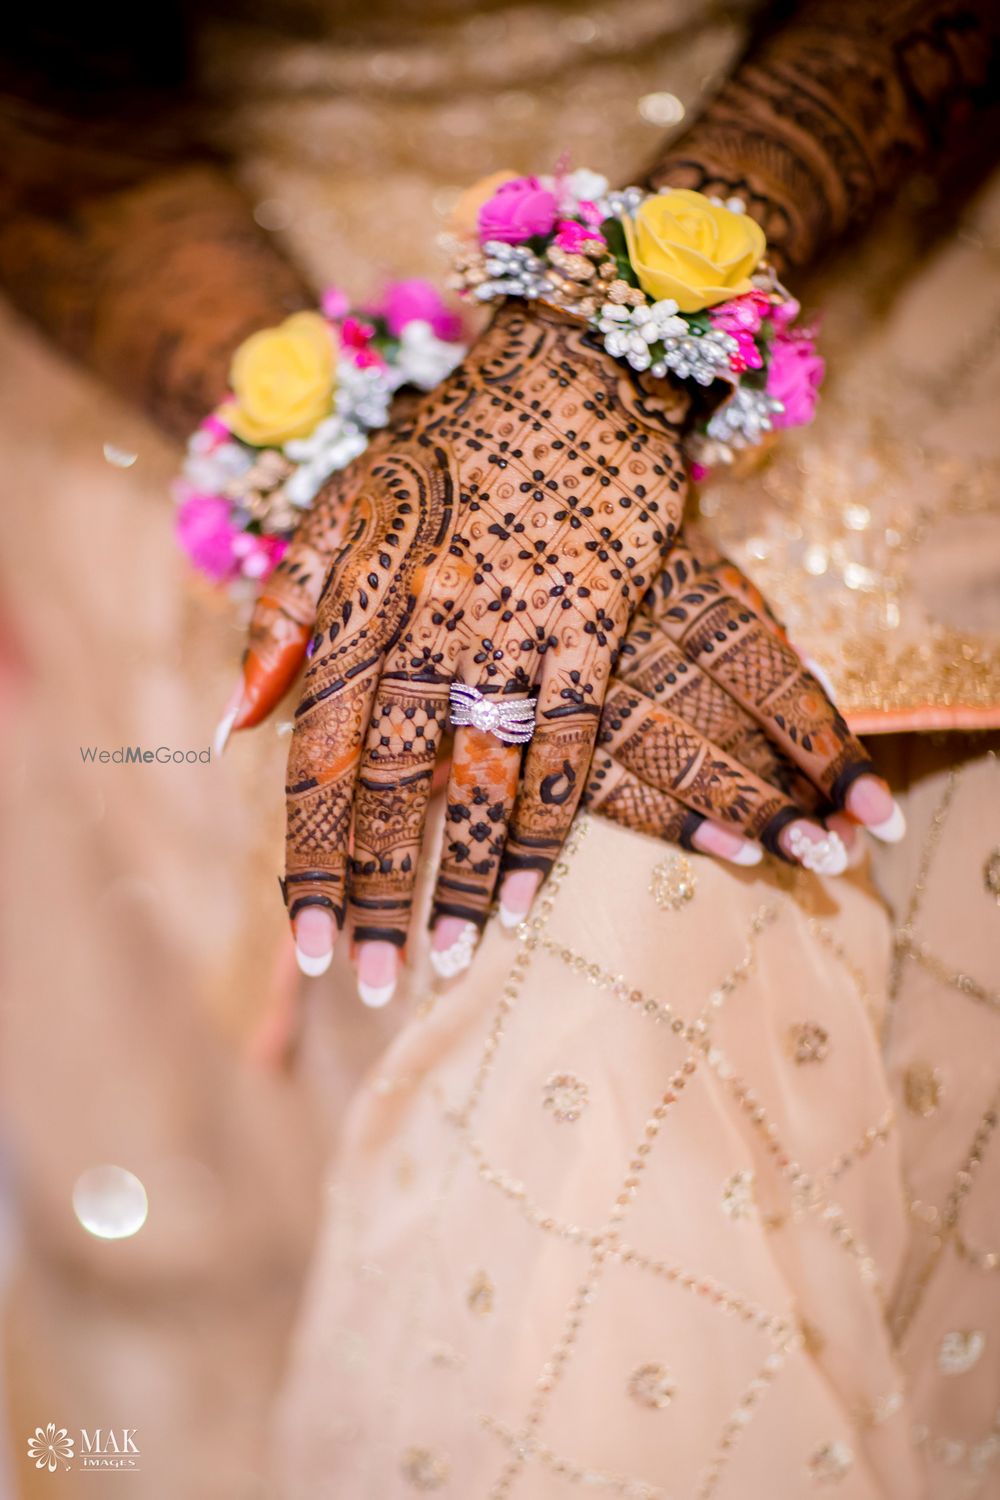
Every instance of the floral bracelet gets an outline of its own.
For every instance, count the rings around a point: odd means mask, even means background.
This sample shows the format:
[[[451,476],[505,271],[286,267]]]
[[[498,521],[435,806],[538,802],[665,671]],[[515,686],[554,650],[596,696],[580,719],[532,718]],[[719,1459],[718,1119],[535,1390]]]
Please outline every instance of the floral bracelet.
[[[692,431],[685,446],[695,479],[776,429],[810,422],[824,370],[811,329],[793,326],[800,310],[767,265],[765,233],[735,199],[725,204],[688,190],[610,190],[607,179],[585,169],[537,178],[498,172],[461,195],[447,242],[454,258],[456,290],[484,304],[512,297],[541,300],[590,323],[608,353],[637,371],[728,388],[728,394]],[[295,313],[279,326],[253,334],[238,348],[231,365],[231,393],[193,434],[176,491],[178,541],[196,567],[216,583],[264,579],[281,560],[295,527],[328,478],[364,452],[371,433],[387,424],[393,394],[404,384],[428,391],[450,374],[466,353],[460,322],[429,283],[409,279],[389,286],[378,303],[358,313],[338,288],[325,293],[320,310]]]
[[[586,320],[601,336],[607,353],[657,377],[671,376],[707,387],[720,380],[731,388],[728,397],[693,432],[687,446],[695,478],[716,462],[731,461],[737,450],[761,441],[769,430],[810,422],[824,369],[811,329],[792,326],[800,310],[767,263],[765,234],[736,198],[726,203],[683,188],[647,193],[635,186],[612,192],[605,177],[585,169],[543,177],[521,177],[502,171],[471,187],[459,200],[445,244],[454,258],[453,286],[463,295],[487,304],[510,296],[543,301]]]
[[[460,322],[429,283],[417,279],[390,284],[376,305],[352,312],[347,297],[336,287],[324,293],[320,310],[295,313],[278,326],[252,334],[235,352],[230,372],[231,392],[190,438],[181,476],[174,487],[177,538],[193,565],[216,584],[264,580],[280,560],[297,525],[328,478],[364,452],[372,432],[386,425],[393,396],[403,384],[429,391],[453,370],[466,353]]]

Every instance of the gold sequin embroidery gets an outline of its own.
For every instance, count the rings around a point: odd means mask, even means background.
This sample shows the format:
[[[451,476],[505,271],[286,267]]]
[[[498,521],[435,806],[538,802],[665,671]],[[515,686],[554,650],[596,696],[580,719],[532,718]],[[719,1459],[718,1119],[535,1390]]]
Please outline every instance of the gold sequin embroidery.
[[[450,1466],[447,1460],[441,1455],[428,1448],[413,1446],[404,1451],[401,1463],[401,1469],[404,1477],[415,1489],[423,1491],[433,1491],[444,1485],[450,1475]]]
[[[812,1479],[819,1483],[838,1482],[845,1477],[852,1467],[854,1456],[852,1450],[843,1442],[838,1440],[824,1444],[811,1455],[808,1464],[808,1471]]]
[[[789,1055],[798,1066],[816,1062],[822,1062],[829,1053],[829,1035],[825,1028],[813,1022],[804,1022],[789,1027],[787,1037]]]
[[[964,1374],[974,1367],[984,1351],[986,1340],[985,1334],[979,1330],[954,1330],[945,1334],[940,1343],[938,1350],[938,1365],[943,1374],[953,1376]]]
[[[559,1122],[575,1122],[580,1116],[588,1101],[589,1091],[586,1083],[573,1074],[553,1074],[544,1085],[543,1107],[551,1111],[554,1119]]]
[[[984,886],[988,894],[992,895],[996,902],[1000,906],[1000,847],[990,852],[985,862],[983,869]]]
[[[752,1217],[755,1211],[754,1182],[754,1173],[744,1168],[732,1174],[724,1183],[722,1195],[722,1209],[731,1219],[743,1219]]]
[[[656,903],[662,910],[679,911],[694,897],[697,881],[692,864],[684,855],[676,852],[671,854],[653,869],[649,889]]]
[[[467,1293],[467,1305],[472,1312],[479,1316],[484,1316],[493,1311],[495,1297],[495,1286],[488,1274],[484,1271],[479,1271],[473,1277]]]
[[[917,1063],[907,1068],[903,1080],[904,1099],[908,1110],[919,1117],[927,1118],[934,1114],[941,1101],[942,1080],[940,1072],[929,1064]]]
[[[639,1366],[630,1374],[628,1385],[628,1392],[632,1399],[640,1405],[653,1409],[664,1409],[671,1401],[675,1393],[675,1386],[665,1366],[657,1362],[650,1362]]]

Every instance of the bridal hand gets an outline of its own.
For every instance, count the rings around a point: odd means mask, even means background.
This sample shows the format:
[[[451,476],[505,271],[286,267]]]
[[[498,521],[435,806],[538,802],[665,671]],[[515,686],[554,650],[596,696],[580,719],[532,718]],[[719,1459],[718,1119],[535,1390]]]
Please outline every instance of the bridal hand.
[[[467,683],[501,706],[537,696],[536,729],[525,751],[469,724],[456,730],[435,913],[480,928],[492,903],[500,865],[545,874],[562,845],[583,789],[615,656],[635,607],[662,564],[679,522],[686,485],[678,444],[688,398],[660,381],[644,381],[606,357],[584,328],[562,317],[506,305],[461,367],[347,473],[355,497],[323,585],[289,756],[285,896],[306,970],[320,971],[345,920],[351,923],[358,949],[359,987],[371,1004],[389,998],[407,931],[433,767],[448,720],[450,684]],[[297,592],[270,605],[294,626],[275,656],[289,663],[304,624],[302,580],[286,571]],[[263,660],[270,648],[258,640],[254,656]],[[305,569],[315,589],[317,564]]]
[[[846,868],[859,824],[886,842],[901,839],[905,827],[900,809],[830,698],[790,645],[784,632],[751,582],[692,530],[677,544],[629,630],[604,707],[600,734],[583,800],[585,806],[620,825],[744,865],[759,863],[763,848],[820,873],[837,874]],[[504,887],[505,921],[514,926],[528,911],[535,887],[520,879]]]

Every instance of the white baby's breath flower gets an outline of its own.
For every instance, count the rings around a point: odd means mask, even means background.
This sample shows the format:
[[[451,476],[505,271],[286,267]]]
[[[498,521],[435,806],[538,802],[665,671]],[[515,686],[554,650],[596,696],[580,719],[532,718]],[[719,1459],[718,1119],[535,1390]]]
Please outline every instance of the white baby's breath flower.
[[[422,320],[413,320],[405,325],[400,335],[399,350],[391,375],[394,385],[413,384],[422,390],[429,391],[452,373],[465,355],[465,345],[437,338],[430,324]]]
[[[220,444],[208,433],[197,431],[190,440],[182,471],[184,479],[196,490],[209,494],[221,493],[230,481],[240,476],[253,466],[255,455],[246,446],[234,441],[225,441]]]

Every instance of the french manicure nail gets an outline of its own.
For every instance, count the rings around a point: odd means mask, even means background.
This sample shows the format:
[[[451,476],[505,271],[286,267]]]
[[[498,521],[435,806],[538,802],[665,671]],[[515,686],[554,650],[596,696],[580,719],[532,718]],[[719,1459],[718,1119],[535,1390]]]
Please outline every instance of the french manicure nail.
[[[880,823],[867,825],[867,831],[883,842],[890,843],[896,843],[902,840],[906,832],[906,823],[905,816],[899,803],[894,800],[892,813]]]
[[[843,873],[849,863],[844,843],[836,832],[828,831],[816,839],[807,834],[801,824],[792,824],[785,835],[789,853],[806,868],[820,875],[834,876]]]
[[[499,908],[499,919],[502,927],[507,930],[515,930],[525,919],[528,912],[514,911],[501,901]]]
[[[242,679],[236,686],[227,703],[222,717],[219,722],[215,731],[213,743],[214,752],[217,757],[221,756],[225,748],[241,705],[243,697],[243,684]]]
[[[358,983],[358,994],[363,1004],[371,1008],[381,1008],[390,1001],[394,993],[396,985],[394,980],[380,986],[372,985],[359,978]]]
[[[310,977],[316,977],[326,972],[331,965],[333,954],[332,949],[321,955],[312,955],[305,953],[296,943],[295,948],[296,961],[301,972]]]
[[[471,963],[478,932],[476,925],[471,922],[465,922],[462,926],[452,943],[444,949],[430,948],[430,960],[433,968],[440,978],[449,979],[465,971]]]
[[[747,841],[734,853],[728,856],[729,861],[737,865],[749,867],[759,864],[763,857],[763,852],[759,845]]]
[[[214,752],[217,757],[222,755],[228,741],[236,715],[237,710],[234,708],[220,720],[214,735]]]

